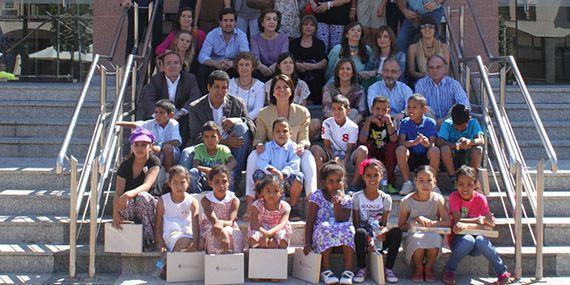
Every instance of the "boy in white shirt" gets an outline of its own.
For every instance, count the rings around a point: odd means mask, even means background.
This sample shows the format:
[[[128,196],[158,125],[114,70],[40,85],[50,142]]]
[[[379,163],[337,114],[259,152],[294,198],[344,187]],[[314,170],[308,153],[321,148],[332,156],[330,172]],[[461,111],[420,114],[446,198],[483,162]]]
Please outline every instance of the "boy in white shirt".
[[[162,163],[167,172],[172,166],[177,164],[180,154],[179,146],[182,141],[179,130],[179,123],[174,118],[175,105],[167,99],[162,99],[157,102],[155,106],[154,118],[146,121],[138,121],[134,122],[124,121],[117,122],[118,126],[129,128],[134,128],[141,127],[152,132],[156,138],[155,144],[152,148],[153,153],[160,157]]]
[[[331,160],[336,160],[347,166],[354,164],[353,152],[358,138],[359,130],[358,125],[349,119],[347,115],[350,110],[350,104],[348,99],[342,95],[337,95],[332,98],[332,112],[333,116],[325,120],[322,125],[322,132],[323,146],[315,145],[311,146],[311,151],[315,157],[317,169],[317,174],[320,182],[320,171],[324,163]]]

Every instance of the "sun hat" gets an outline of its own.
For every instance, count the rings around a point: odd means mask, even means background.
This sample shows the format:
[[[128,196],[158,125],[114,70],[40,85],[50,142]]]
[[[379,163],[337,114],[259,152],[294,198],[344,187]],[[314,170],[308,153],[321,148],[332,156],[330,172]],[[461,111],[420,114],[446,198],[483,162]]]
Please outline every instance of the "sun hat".
[[[129,140],[131,144],[141,141],[145,142],[152,143],[155,141],[155,137],[153,133],[150,131],[146,129],[142,128],[135,128],[137,129],[133,130],[130,136]]]

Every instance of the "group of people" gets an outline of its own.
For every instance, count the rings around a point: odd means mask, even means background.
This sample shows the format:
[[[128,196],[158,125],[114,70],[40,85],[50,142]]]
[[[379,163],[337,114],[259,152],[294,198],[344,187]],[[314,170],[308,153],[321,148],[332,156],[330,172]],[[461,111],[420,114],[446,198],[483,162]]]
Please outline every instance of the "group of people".
[[[158,73],[145,85],[139,107],[145,120],[117,124],[133,129],[130,139],[132,153],[121,163],[117,173],[116,194],[113,206],[113,224],[118,228],[123,219],[142,223],[145,250],[158,248],[164,251],[205,250],[209,253],[242,252],[246,243],[251,248],[287,248],[292,234],[291,221],[300,220],[306,210],[304,251],[322,253],[322,279],[326,284],[363,282],[367,275],[365,255],[379,242],[375,250],[387,251],[385,274],[387,282],[398,282],[393,267],[402,239],[407,261],[415,268],[411,279],[418,282],[435,281],[433,267],[444,240],[439,234],[419,232],[404,234],[415,225],[430,227],[452,227],[454,233],[470,227],[495,226],[484,195],[478,194],[477,171],[482,159],[483,132],[477,120],[471,117],[469,100],[460,83],[448,76],[449,53],[445,44],[436,39],[442,12],[442,0],[414,1],[309,1],[301,18],[295,0],[275,0],[274,8],[261,11],[249,8],[244,1],[234,1],[235,11],[227,0],[218,15],[219,26],[202,32],[193,22],[199,15],[190,8],[180,8],[173,32],[156,48]],[[444,283],[455,284],[454,270],[465,255],[484,254],[492,263],[501,283],[510,282],[510,274],[488,239],[482,236],[453,234],[450,239],[452,254],[444,270]],[[458,189],[449,196],[448,209],[435,180],[441,163]],[[245,193],[248,209],[242,218],[250,223],[247,237],[243,237],[237,223],[240,200],[235,193]],[[342,251],[346,270],[337,278],[331,270],[330,255],[335,251]],[[397,225],[387,223],[392,203],[390,194],[403,194]],[[392,28],[383,25],[388,17],[399,12],[405,17]],[[307,106],[322,104],[322,118],[312,118]],[[396,165],[403,180],[400,191],[396,187]],[[156,183],[162,169],[166,174],[166,183]],[[245,189],[239,189],[243,170],[245,174]],[[357,272],[353,272],[353,254],[357,257]],[[204,193],[199,202],[190,193]],[[421,37],[416,43],[412,43],[418,29]]]

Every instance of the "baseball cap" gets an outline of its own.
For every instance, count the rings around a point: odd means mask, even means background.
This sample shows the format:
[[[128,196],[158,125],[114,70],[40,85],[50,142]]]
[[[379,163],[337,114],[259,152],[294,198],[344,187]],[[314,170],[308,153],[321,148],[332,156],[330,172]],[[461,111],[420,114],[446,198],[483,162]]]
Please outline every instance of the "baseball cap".
[[[155,141],[155,137],[153,133],[150,131],[146,129],[142,128],[135,128],[137,129],[133,130],[130,136],[129,140],[131,144],[141,141],[145,142],[152,143]]]

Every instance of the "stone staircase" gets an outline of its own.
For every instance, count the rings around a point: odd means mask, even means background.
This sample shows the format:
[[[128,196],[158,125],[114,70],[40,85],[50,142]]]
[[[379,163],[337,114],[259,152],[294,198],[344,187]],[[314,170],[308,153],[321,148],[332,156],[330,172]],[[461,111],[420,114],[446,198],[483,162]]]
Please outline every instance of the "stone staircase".
[[[45,84],[0,84],[0,100],[8,102],[0,116],[0,175],[0,283],[55,283],[68,273],[69,214],[69,174],[54,175],[55,159],[64,135],[81,86],[69,84]],[[564,110],[564,104],[570,104],[570,98],[563,96],[570,88],[554,87],[531,87],[531,93],[550,136],[553,140],[560,160],[558,174],[547,172],[545,182],[545,239],[544,260],[545,276],[570,276],[570,208],[566,206],[570,201],[570,146],[555,143],[569,139],[570,115]],[[149,274],[158,255],[156,251],[140,255],[112,254],[103,252],[103,234],[99,233],[96,264],[98,276],[125,280],[126,276],[133,276],[152,284],[157,283]],[[529,166],[535,165],[537,159],[544,157],[540,150],[535,129],[528,127],[530,120],[520,106],[521,99],[509,89],[508,98],[509,115]],[[497,216],[497,227],[501,237],[493,241],[510,268],[514,268],[514,249],[511,237],[513,223],[507,218],[502,203],[508,203],[504,193],[498,192],[491,177],[492,191],[488,198],[491,209]],[[85,154],[98,110],[97,87],[88,96],[87,108],[82,112],[70,150],[72,154],[82,158]],[[471,277],[489,277],[494,275],[487,261],[481,257],[469,257],[463,261],[458,274],[469,281]],[[534,245],[526,225],[523,252],[523,276],[533,276],[535,267]],[[88,265],[87,231],[85,226],[78,240],[77,272],[87,273]],[[409,281],[410,272],[401,254],[395,267],[404,284]],[[294,223],[294,236],[292,246],[299,246],[303,244],[304,223]],[[395,223],[401,197],[395,194],[391,221]],[[444,249],[442,258],[438,260],[438,272],[449,256],[449,250]],[[450,188],[449,183],[442,177],[442,189]],[[247,225],[241,222],[241,227],[245,232]],[[339,266],[338,258],[335,258],[335,266]]]

